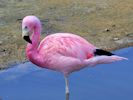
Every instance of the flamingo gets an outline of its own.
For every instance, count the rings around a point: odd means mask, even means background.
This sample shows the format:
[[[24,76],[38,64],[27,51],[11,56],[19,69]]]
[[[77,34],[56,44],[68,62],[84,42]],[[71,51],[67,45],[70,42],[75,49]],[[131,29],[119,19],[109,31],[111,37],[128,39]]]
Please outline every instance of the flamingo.
[[[68,77],[70,73],[80,70],[86,67],[90,67],[100,64],[110,63],[121,60],[127,60],[127,58],[121,57],[116,55],[112,53],[98,48],[93,45],[83,38],[77,35],[70,33],[57,33],[46,36],[41,42],[40,41],[41,28],[42,28],[40,20],[36,16],[30,15],[25,17],[24,16],[22,23],[22,36],[24,40],[28,42],[26,49],[26,54],[28,59],[34,64],[40,67],[45,68],[63,73],[65,81],[65,85],[66,85],[65,89],[66,93],[66,100],[69,100],[69,86]]]

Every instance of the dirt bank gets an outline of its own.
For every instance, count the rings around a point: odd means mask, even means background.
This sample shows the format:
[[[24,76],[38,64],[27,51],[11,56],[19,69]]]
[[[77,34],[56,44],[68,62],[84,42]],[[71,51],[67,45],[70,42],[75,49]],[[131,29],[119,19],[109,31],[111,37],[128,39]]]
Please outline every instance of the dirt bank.
[[[111,50],[122,48],[122,47],[133,46],[133,0],[125,0],[127,1],[119,0],[0,0],[0,68],[6,68],[8,64],[11,64],[15,62],[21,62],[26,60],[24,51],[26,43],[22,40],[21,35],[21,22],[23,17],[27,15],[34,15],[38,16],[41,20],[43,26],[42,39],[47,34],[43,34],[46,33],[50,34],[57,32],[68,32],[77,34],[83,37],[100,48]]]

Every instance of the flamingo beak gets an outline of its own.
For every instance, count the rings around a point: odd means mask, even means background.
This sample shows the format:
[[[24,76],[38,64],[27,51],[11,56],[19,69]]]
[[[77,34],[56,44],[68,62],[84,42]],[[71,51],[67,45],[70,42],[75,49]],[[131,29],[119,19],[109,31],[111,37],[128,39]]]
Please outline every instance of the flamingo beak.
[[[32,44],[32,42],[29,37],[30,36],[23,36],[23,39],[29,43]]]
[[[29,31],[25,30],[23,30],[22,35],[23,39],[29,43],[32,44],[32,42],[29,36]]]

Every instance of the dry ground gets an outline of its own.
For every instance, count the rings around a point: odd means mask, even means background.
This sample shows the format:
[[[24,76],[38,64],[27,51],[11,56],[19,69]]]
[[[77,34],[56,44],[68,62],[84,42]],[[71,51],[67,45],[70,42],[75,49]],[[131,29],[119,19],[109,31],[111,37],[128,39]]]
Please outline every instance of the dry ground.
[[[8,64],[12,64],[11,63],[24,61],[26,60],[24,51],[26,43],[22,40],[21,35],[21,22],[23,17],[27,15],[34,15],[38,16],[41,20],[43,26],[42,39],[47,34],[43,34],[45,33],[49,34],[57,32],[68,32],[77,34],[83,37],[100,48],[111,50],[129,46],[133,46],[133,0],[0,0],[0,68],[6,68]]]

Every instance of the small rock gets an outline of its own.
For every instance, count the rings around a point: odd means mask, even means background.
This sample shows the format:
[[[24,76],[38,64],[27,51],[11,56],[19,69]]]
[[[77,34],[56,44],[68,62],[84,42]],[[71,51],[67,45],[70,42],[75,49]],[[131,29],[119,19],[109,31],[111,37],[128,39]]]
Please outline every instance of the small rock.
[[[2,52],[6,52],[6,49],[2,49]]]
[[[126,36],[133,37],[133,33],[126,33]]]
[[[108,32],[111,30],[107,28],[103,31]]]
[[[116,37],[112,39],[114,40],[115,41],[119,40],[120,39]]]
[[[120,39],[116,41],[115,42],[119,44],[128,44],[133,43],[133,39],[128,37],[124,37],[123,39]]]

